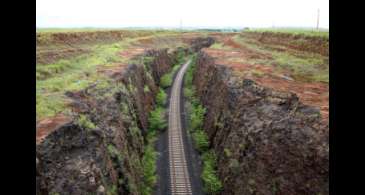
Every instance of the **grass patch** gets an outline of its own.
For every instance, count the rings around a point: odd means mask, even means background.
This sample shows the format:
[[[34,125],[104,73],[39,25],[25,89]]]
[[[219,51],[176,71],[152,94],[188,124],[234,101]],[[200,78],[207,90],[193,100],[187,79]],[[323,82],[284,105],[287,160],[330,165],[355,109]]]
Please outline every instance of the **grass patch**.
[[[192,129],[195,130],[202,128],[204,116],[206,110],[205,109],[202,105],[196,103],[194,104],[193,102],[192,107],[192,111],[190,116],[191,124]]]
[[[58,113],[66,111],[66,103],[67,99],[64,95],[66,91],[76,91],[81,90],[93,83],[108,79],[106,76],[97,73],[97,66],[101,66],[123,61],[123,59],[117,55],[117,52],[126,48],[132,40],[131,39],[127,39],[122,42],[110,44],[106,44],[92,47],[92,52],[89,54],[76,57],[66,60],[60,60],[55,63],[43,65],[37,64],[36,67],[36,95],[37,99],[36,106],[36,116],[38,120],[48,117],[52,117]]]
[[[118,194],[118,190],[116,185],[111,185],[113,186],[108,187],[106,193],[106,195],[117,195]]]
[[[186,60],[185,53],[184,49],[181,47],[177,48],[178,50],[177,57],[176,55],[177,63],[179,65],[183,64]]]
[[[143,172],[143,176],[144,180],[143,185],[141,189],[143,195],[149,195],[153,193],[153,187],[156,183],[157,179],[156,171],[156,167],[157,153],[153,145],[156,139],[156,132],[151,130],[147,136],[148,143],[146,147],[145,146],[145,151],[144,155],[142,159]]]
[[[286,33],[296,35],[315,36],[324,37],[328,38],[329,37],[329,33],[328,29],[320,29],[318,30],[314,29],[296,28],[258,28],[256,29],[248,30],[248,32],[265,32],[282,33]],[[245,32],[247,32],[246,30]]]
[[[191,98],[192,100],[194,93],[195,95],[195,92],[193,88],[188,88],[186,87],[182,90],[185,92],[183,92],[185,97],[190,100]]]
[[[203,186],[204,184],[203,190],[208,194],[219,194],[223,187],[221,182],[217,176],[216,169],[216,156],[214,152],[212,151],[208,151],[202,155],[203,163],[203,169],[201,177],[203,181]]]
[[[291,53],[287,52],[277,51],[266,47],[252,41],[244,37],[238,35],[232,38],[236,42],[243,45],[252,50],[259,53],[270,55],[273,59],[270,60],[266,59],[262,60],[256,59],[249,59],[248,62],[254,64],[277,65],[278,72],[282,69],[289,70],[292,72],[292,75],[296,80],[308,82],[329,82],[329,73],[328,58],[315,54],[307,52],[300,52],[300,55],[295,55]],[[257,76],[263,76],[262,72],[251,72]]]
[[[192,137],[194,141],[196,149],[201,153],[203,153],[208,150],[209,146],[209,143],[208,138],[206,134],[203,130],[199,129],[200,130],[196,130],[192,133]]]
[[[168,73],[164,74],[161,78],[160,82],[160,86],[165,89],[171,86],[173,81],[173,77],[176,72],[177,72],[180,67],[180,65],[175,65],[172,70]]]
[[[86,129],[95,129],[96,127],[97,126],[93,123],[91,121],[87,116],[81,114],[78,119],[78,121],[77,121],[80,126],[85,128]]]
[[[324,63],[322,59],[314,58],[299,58],[284,52],[273,52],[272,55],[274,57],[274,61],[273,63],[278,65],[283,68],[291,70],[293,73],[293,77],[298,80],[308,81],[323,82],[328,82],[328,70],[329,72],[328,67],[324,69],[319,69],[316,67]]]
[[[171,86],[172,82],[172,72],[168,73],[167,73],[161,77],[160,84],[161,87],[165,89]]]
[[[214,44],[210,46],[210,48],[217,49],[223,49],[224,47],[225,46],[221,43],[214,43]]]
[[[55,116],[58,113],[65,112],[69,109],[66,109],[65,104],[65,98],[57,95],[55,96],[52,94],[46,94],[42,95],[39,93],[37,93],[36,96],[36,106],[37,120],[39,116],[44,118],[47,117]]]
[[[159,130],[161,131],[165,130],[167,126],[167,122],[164,116],[165,114],[165,110],[163,107],[159,106],[152,111],[150,113],[148,120],[150,129],[153,131]]]
[[[159,92],[156,97],[156,101],[159,106],[164,106],[166,103],[167,99],[167,95],[164,90],[163,91],[160,87],[159,89]]]
[[[144,89],[145,94],[146,93],[150,92],[150,90],[147,84],[146,86],[145,84]]]
[[[217,43],[215,43],[208,48],[217,49],[223,50],[232,49],[232,48],[228,46],[223,44],[224,43],[215,42]]]

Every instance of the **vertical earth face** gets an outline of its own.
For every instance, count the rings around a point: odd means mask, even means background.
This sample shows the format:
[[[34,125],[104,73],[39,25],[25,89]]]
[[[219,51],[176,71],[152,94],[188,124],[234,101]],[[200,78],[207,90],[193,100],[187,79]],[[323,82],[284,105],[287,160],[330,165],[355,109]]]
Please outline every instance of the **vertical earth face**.
[[[181,57],[196,54],[193,82],[197,97],[206,110],[203,122],[203,131],[207,134],[210,149],[216,153],[217,175],[223,185],[219,194],[329,194],[328,184],[329,176],[328,81],[328,38],[267,32],[219,33],[208,33],[192,32],[181,34],[177,32],[161,32],[160,36],[151,36],[154,32],[122,31],[100,31],[102,32],[37,33],[37,157],[36,161],[37,179],[37,194],[149,194],[144,189],[146,181],[143,159],[146,153],[148,141],[147,135],[151,127],[149,114],[156,106],[156,96],[159,92],[162,77],[171,71]]]
[[[217,153],[218,159],[218,169],[219,175],[223,181],[224,189],[223,194],[314,194],[318,193],[328,194],[328,179],[329,169],[328,126],[321,123],[319,110],[309,106],[303,105],[295,94],[275,91],[261,86],[249,79],[241,79],[233,77],[231,71],[221,65],[217,65],[206,53],[201,52],[198,57],[196,76],[194,82],[197,87],[197,92],[203,104],[207,109],[204,124],[204,128],[208,134],[211,145]]]
[[[91,125],[86,125],[76,118],[58,127],[52,131],[41,141],[37,145],[37,194],[50,194],[54,193],[67,194],[81,194],[98,192],[100,194],[112,193],[117,194],[139,194],[139,189],[143,184],[142,159],[145,143],[145,135],[148,129],[147,115],[154,105],[154,97],[158,89],[154,78],[158,78],[169,70],[174,57],[168,55],[166,50],[152,50],[145,55],[153,59],[149,64],[150,72],[146,71],[142,64],[131,64],[124,69],[113,79],[113,85],[101,87],[91,86],[78,92],[67,92],[66,95],[72,100],[71,105],[73,110],[80,115],[89,117]]]

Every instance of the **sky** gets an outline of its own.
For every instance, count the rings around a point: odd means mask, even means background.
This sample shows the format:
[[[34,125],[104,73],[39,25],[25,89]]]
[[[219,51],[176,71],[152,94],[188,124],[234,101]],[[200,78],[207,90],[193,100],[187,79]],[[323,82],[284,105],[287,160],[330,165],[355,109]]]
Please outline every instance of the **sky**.
[[[36,23],[37,27],[55,27],[59,28],[66,27],[74,28],[79,27],[116,27],[180,27],[180,21],[183,27],[213,27],[217,28],[230,27],[259,27],[316,27],[317,21],[317,10],[320,9],[320,15],[319,28],[329,28],[329,0],[36,0]]]

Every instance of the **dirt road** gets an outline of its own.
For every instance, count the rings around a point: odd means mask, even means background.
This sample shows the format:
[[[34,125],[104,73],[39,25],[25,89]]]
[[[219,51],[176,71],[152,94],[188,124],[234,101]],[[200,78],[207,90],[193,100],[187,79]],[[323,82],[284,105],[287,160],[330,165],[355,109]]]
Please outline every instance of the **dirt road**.
[[[168,139],[169,157],[170,179],[171,194],[192,194],[191,184],[187,165],[182,134],[181,120],[180,111],[180,93],[182,85],[183,80],[183,76],[190,62],[189,61],[183,65],[177,74],[174,83],[172,87],[170,100],[169,113]]]

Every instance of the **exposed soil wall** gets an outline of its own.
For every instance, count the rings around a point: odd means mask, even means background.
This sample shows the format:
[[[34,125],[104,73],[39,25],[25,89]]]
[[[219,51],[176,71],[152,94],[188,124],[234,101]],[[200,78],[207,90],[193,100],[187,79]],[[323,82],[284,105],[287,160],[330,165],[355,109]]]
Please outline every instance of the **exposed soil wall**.
[[[289,48],[301,51],[305,51],[309,52],[318,53],[324,56],[329,56],[329,41],[328,37],[312,36],[301,35],[297,35],[289,33],[266,32],[245,32],[241,35],[247,37],[252,38],[260,42],[265,44],[280,45]]]
[[[115,41],[120,40],[124,38],[130,37],[131,38],[139,36],[145,36],[150,35],[154,32],[150,31],[135,31],[113,30],[108,30],[106,31],[101,31],[79,32],[47,32],[37,33],[37,38],[36,40],[37,46],[49,45],[68,44],[78,44],[93,43],[111,41]]]
[[[320,121],[320,115],[317,109],[301,104],[295,94],[278,92],[274,90],[260,86],[251,80],[233,77],[230,69],[225,66],[216,64],[213,58],[201,51],[198,56],[196,69],[193,82],[197,90],[197,94],[207,111],[204,122],[204,129],[207,133],[212,147],[218,156],[218,173],[224,187],[222,194],[235,194],[239,195],[252,194],[328,194],[329,166],[329,149],[328,126],[323,126]]]
[[[64,194],[140,194],[143,179],[143,175],[141,162],[146,141],[144,136],[148,126],[147,119],[149,111],[153,108],[159,77],[170,70],[174,56],[169,55],[165,49],[160,51],[150,51],[146,55],[152,58],[146,65],[140,64],[129,65],[127,69],[117,77],[112,85],[99,85],[91,86],[80,92],[66,94],[73,100],[72,107],[76,114],[74,120],[54,131],[37,145],[37,194],[51,194],[55,193]],[[89,123],[77,118],[81,115],[90,119]]]
[[[113,30],[108,31],[101,31],[79,32],[49,32],[37,33],[36,38],[37,51],[36,54],[36,60],[37,64],[46,64],[53,63],[60,59],[65,59],[73,57],[90,52],[89,48],[91,45],[113,43],[128,38],[133,38],[135,37],[152,35],[152,31],[133,31]]]

